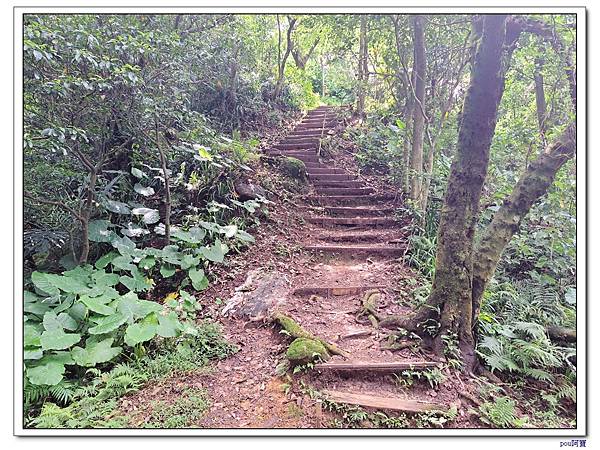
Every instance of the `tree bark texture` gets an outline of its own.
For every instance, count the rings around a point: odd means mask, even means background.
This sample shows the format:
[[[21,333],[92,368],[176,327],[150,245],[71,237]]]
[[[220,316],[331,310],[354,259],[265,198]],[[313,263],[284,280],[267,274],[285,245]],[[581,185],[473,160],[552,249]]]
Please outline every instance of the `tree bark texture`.
[[[424,116],[425,112],[424,108],[425,86],[426,67],[424,34],[423,17],[419,15],[413,16],[413,42],[414,48],[413,71],[415,75],[415,82],[413,86],[414,105],[413,110],[413,137],[410,161],[410,198],[414,201],[418,203],[421,197],[423,165]]]

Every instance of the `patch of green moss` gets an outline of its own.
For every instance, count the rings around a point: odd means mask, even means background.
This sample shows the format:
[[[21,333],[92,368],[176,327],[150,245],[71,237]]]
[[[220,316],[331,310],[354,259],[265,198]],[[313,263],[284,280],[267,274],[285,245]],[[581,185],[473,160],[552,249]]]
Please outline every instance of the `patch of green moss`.
[[[325,360],[329,358],[329,354],[323,343],[318,340],[306,338],[296,338],[290,345],[286,353],[286,357],[294,364],[305,364],[313,361],[319,358]]]
[[[307,177],[306,173],[307,171],[305,163],[303,161],[293,157],[283,157],[281,164],[281,169],[283,173],[292,178],[297,179],[301,181],[306,181]]]

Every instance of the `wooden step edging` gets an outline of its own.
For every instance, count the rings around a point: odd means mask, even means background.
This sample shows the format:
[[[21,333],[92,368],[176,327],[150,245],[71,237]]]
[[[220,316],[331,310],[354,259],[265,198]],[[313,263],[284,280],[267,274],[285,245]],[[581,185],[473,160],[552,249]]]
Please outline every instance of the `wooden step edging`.
[[[298,296],[309,295],[334,296],[354,295],[361,294],[372,289],[387,289],[387,286],[379,285],[365,285],[363,286],[307,286],[294,289],[293,294]]]
[[[383,397],[367,394],[361,394],[331,390],[324,390],[323,393],[333,402],[349,404],[372,408],[412,413],[419,413],[433,411],[447,412],[448,408],[446,405],[418,400],[404,399],[387,397]]]
[[[399,372],[406,370],[423,370],[438,367],[439,363],[432,361],[413,361],[391,362],[356,361],[355,361],[344,362],[322,363],[314,365],[314,369],[324,371],[365,371],[388,372],[388,373]]]

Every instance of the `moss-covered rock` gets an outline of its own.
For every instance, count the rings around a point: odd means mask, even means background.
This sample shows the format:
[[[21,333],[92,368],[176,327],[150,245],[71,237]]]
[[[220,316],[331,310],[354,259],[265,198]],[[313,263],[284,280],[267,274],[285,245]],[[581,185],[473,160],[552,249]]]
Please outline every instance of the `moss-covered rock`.
[[[307,171],[305,163],[303,161],[293,157],[284,157],[281,162],[280,166],[283,173],[288,176],[303,182],[307,180]]]
[[[329,358],[329,354],[323,343],[318,340],[307,338],[296,338],[290,345],[286,353],[286,356],[293,365],[304,364],[314,361],[319,358],[325,360]]]

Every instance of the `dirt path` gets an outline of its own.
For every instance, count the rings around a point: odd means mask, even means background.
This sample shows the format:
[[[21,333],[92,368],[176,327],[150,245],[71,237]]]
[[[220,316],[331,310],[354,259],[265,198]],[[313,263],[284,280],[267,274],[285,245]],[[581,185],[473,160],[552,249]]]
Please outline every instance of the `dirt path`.
[[[272,234],[249,255],[240,255],[241,266],[229,268],[234,274],[231,285],[240,286],[249,268],[266,267],[280,271],[289,279],[291,288],[276,308],[293,318],[309,332],[343,348],[351,357],[332,356],[325,367],[290,376],[278,376],[276,368],[285,358],[285,352],[291,340],[271,324],[226,318],[222,320],[226,337],[240,347],[239,353],[217,363],[213,373],[166,381],[165,391],[182,384],[199,384],[208,390],[212,406],[197,425],[204,428],[319,428],[331,426],[334,415],[324,410],[320,401],[312,398],[307,391],[329,392],[331,397],[352,404],[391,406],[382,410],[390,414],[422,408],[449,409],[452,405],[459,407],[459,417],[453,426],[470,426],[469,418],[457,392],[465,389],[463,381],[447,368],[442,368],[443,383],[434,387],[426,382],[402,383],[389,371],[373,370],[345,371],[333,370],[330,364],[346,361],[354,364],[436,362],[434,357],[410,348],[394,351],[383,349],[388,343],[389,330],[376,329],[370,321],[357,319],[365,292],[376,288],[379,293],[378,311],[393,314],[406,314],[407,307],[401,305],[404,293],[400,289],[414,276],[401,262],[407,243],[407,236],[393,215],[396,205],[392,196],[380,195],[352,170],[352,161],[331,161],[326,165],[317,153],[319,136],[338,125],[333,109],[322,107],[310,112],[289,136],[267,152],[300,158],[306,165],[311,187],[309,194],[303,197],[294,211],[275,214],[282,227],[262,231]],[[283,243],[289,254],[285,256],[275,255]]]

